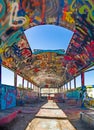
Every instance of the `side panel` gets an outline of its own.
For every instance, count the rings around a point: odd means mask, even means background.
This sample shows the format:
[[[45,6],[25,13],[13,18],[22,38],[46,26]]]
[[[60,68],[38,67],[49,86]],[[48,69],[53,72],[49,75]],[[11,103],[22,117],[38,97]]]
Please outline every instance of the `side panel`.
[[[1,101],[0,99],[1,104],[0,102],[1,106],[2,111],[3,110],[9,108],[15,107],[16,105],[16,87],[13,86],[3,85],[1,83],[0,88],[0,92],[1,96],[0,97]]]

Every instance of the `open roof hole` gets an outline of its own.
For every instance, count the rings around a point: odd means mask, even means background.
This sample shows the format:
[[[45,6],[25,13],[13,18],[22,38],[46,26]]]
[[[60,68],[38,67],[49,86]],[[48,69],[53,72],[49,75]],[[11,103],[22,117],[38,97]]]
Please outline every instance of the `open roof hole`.
[[[53,25],[38,25],[40,26],[36,26],[26,30],[25,33],[27,39],[29,43],[32,50],[37,49],[47,50],[51,50],[64,49],[66,51],[67,48],[73,35],[73,32],[69,30],[59,26]]]

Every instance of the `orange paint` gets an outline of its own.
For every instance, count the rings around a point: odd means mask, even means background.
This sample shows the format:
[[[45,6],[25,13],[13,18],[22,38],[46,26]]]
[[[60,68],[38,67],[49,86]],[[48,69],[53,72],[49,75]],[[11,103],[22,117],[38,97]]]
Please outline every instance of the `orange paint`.
[[[62,20],[65,20],[66,18],[66,12],[64,10],[63,13]]]
[[[36,7],[39,6],[40,6],[40,2],[36,1],[38,2],[35,2],[31,5]]]

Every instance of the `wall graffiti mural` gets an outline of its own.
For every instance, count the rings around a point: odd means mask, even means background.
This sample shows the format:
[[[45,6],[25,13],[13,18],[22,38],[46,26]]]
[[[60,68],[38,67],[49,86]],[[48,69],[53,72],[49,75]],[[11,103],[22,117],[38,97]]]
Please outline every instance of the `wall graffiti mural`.
[[[17,99],[16,97],[17,101],[17,105],[23,105],[25,103],[29,103],[36,102],[38,98],[38,93],[33,91],[34,90],[22,88],[17,88]]]
[[[93,45],[94,47],[94,12],[93,14],[94,10],[94,2],[92,0],[88,1],[87,0],[83,1],[78,0],[78,3],[80,7],[77,11],[78,13],[76,21],[76,25],[75,27],[76,29],[73,36],[71,41],[67,50],[67,54],[72,55],[70,56],[74,57],[74,63],[76,64],[77,68],[77,70],[80,70],[88,66],[93,64],[94,60]]]
[[[39,86],[58,87],[65,84],[65,83],[69,81],[75,76],[76,76],[81,73],[82,70],[87,67],[94,64],[94,1],[92,0],[17,0],[13,1],[7,0],[1,0],[0,3],[0,56],[3,65],[14,71],[21,76],[28,79],[31,82]],[[63,50],[38,50],[32,51],[25,36],[24,31],[34,26],[42,25],[44,24],[52,24],[67,28],[68,29],[73,31],[74,33],[66,52]]]
[[[0,88],[0,102],[1,100],[0,104],[0,106],[1,104],[0,109],[4,110],[2,109],[12,108],[10,107],[15,107],[16,105],[16,88],[14,86],[2,85],[1,83]]]
[[[67,98],[70,99],[74,99],[82,101],[81,102],[81,104],[79,104],[83,107],[92,106],[94,106],[94,85],[90,85],[90,86],[79,87],[73,90],[69,90],[68,92],[65,92]]]

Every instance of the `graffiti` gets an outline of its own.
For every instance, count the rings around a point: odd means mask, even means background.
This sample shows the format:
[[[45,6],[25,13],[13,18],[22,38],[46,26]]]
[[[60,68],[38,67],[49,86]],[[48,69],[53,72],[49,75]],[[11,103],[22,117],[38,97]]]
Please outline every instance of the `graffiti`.
[[[12,45],[14,46],[10,46],[6,47],[3,53],[5,58],[8,58],[17,56],[19,58],[22,56],[25,58],[31,57],[32,55],[31,49],[27,48],[19,49],[17,45]]]
[[[70,99],[80,99],[81,103],[81,107],[83,107],[94,106],[94,93],[93,95],[94,91],[94,85],[89,85],[91,86],[82,86],[77,88],[73,90],[68,90],[70,91],[66,92],[66,97]]]
[[[5,109],[14,107],[15,105],[16,107],[16,88],[12,86],[4,85],[1,84],[0,87],[1,91],[0,89],[1,93],[1,97],[0,95],[1,101],[1,109]]]
[[[4,53],[3,53],[5,58],[8,58],[16,56],[15,55],[19,57],[21,56],[21,54],[19,48],[18,49],[17,45],[15,45],[11,46],[9,48],[9,46],[5,48]]]
[[[33,55],[34,53],[35,55],[38,54],[44,53],[51,52],[59,54],[65,54],[65,50],[64,49],[52,50],[44,50],[38,49],[34,49]]]
[[[0,0],[0,18],[1,20],[4,16],[6,12],[6,5],[4,0]]]
[[[89,1],[85,0],[86,5],[85,3],[79,10],[80,15],[81,14],[85,14],[86,16],[87,21],[93,25],[94,25],[94,5],[92,1],[90,0]]]
[[[21,4],[22,4],[22,8],[27,12],[36,10],[35,9],[35,7],[41,6],[40,5],[40,1],[39,0],[33,1],[35,0],[28,1],[30,0],[23,0]]]
[[[73,12],[67,12],[63,11],[63,13],[62,20],[66,21],[70,23],[75,23],[74,19],[71,17],[72,13]]]
[[[72,99],[80,99],[80,92],[76,90],[72,90],[72,91],[66,93],[66,97]]]
[[[70,11],[71,11],[73,12],[77,10],[77,5],[76,0],[72,0],[72,2],[70,4]]]
[[[18,9],[19,11],[18,2],[17,4],[16,2],[12,4],[12,10],[11,11],[9,25],[12,27],[20,27],[25,24],[26,20],[26,18],[21,16],[19,18],[17,15]]]
[[[50,17],[46,19],[46,23],[56,23],[56,18],[54,17]]]
[[[10,46],[6,47],[3,53],[3,63],[8,66],[8,67],[17,69],[21,69],[25,68],[25,65],[27,67],[30,63],[32,59],[32,52],[30,48],[25,48],[21,49],[16,45],[12,45],[14,46]],[[27,62],[26,63],[26,64],[23,63]]]
[[[56,82],[51,79],[49,87],[52,84],[57,86],[61,85],[68,80],[69,80],[80,71],[87,66],[94,62],[94,26],[93,28],[94,22],[94,4],[93,0],[23,0],[17,1],[19,0],[13,1],[9,0],[5,1],[6,0],[1,0],[0,3],[0,56],[4,65],[20,74],[20,75],[25,76],[29,79],[31,78],[32,80],[40,85],[43,81],[46,85],[46,79],[48,79],[49,81],[48,74],[53,77]],[[24,30],[37,25],[41,25],[43,24],[53,24],[65,27],[74,31],[74,33],[66,52],[66,54],[64,50],[35,50],[32,55],[32,52],[24,34]],[[40,75],[41,72],[41,77]],[[56,79],[61,79],[59,80]]]
[[[46,0],[42,0],[42,11],[41,15],[42,23],[46,22],[43,20],[45,20],[45,16],[46,6]]]
[[[52,1],[47,0],[46,5],[46,13],[45,11],[46,15],[45,17],[47,18],[51,17],[49,18],[53,17],[51,18],[55,17],[55,16],[59,10],[58,6],[59,8],[59,1],[55,0],[50,0]],[[49,5],[50,5],[50,6],[49,7]]]
[[[22,103],[32,103],[32,101],[35,102],[35,101],[38,97],[38,93],[33,91],[30,89],[21,88],[17,88],[17,103],[18,105],[22,105]]]

